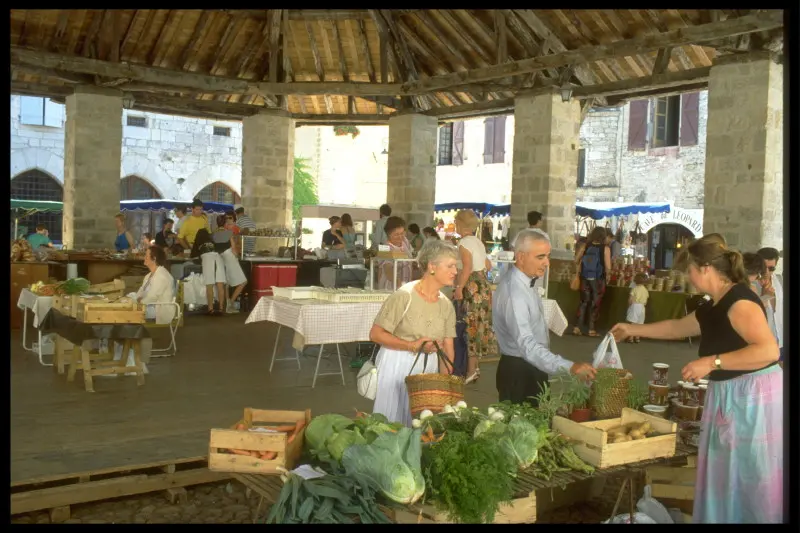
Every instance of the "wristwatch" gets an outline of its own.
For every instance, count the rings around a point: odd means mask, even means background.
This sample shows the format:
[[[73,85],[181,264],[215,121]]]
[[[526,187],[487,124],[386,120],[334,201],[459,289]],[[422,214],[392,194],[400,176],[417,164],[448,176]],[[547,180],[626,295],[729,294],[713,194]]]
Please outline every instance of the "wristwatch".
[[[720,357],[719,356],[715,356],[714,363],[715,368],[718,370],[722,370],[722,362]]]

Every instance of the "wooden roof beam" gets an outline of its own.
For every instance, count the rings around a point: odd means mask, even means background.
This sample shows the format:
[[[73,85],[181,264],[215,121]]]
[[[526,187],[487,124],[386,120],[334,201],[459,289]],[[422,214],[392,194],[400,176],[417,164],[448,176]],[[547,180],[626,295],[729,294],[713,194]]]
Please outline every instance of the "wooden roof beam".
[[[652,72],[652,75],[655,76],[666,72],[668,65],[669,65],[672,48],[670,47],[664,47],[666,48],[659,49],[657,55]]]
[[[195,50],[201,38],[203,38],[209,27],[211,12],[203,10],[197,23],[195,26],[191,37],[181,54],[177,64],[180,69],[185,70],[189,70],[190,65],[189,63],[190,59],[194,59]]]
[[[298,126],[303,125],[326,125],[337,124],[360,125],[383,125],[387,124],[391,114],[356,114],[352,113],[344,114],[335,114],[325,115],[301,113],[293,113],[292,118],[296,120]]]
[[[633,55],[656,50],[668,46],[675,47],[738,35],[775,29],[783,26],[783,13],[780,9],[729,20],[627,39],[604,45],[577,49],[540,57],[528,59],[451,74],[431,77],[424,80],[404,84],[404,91],[410,94],[440,90],[471,82],[489,81],[514,75],[530,73],[549,68],[559,67],[574,63],[578,65],[625,55]]]
[[[325,74],[316,40],[310,23],[308,19],[305,19],[304,21],[307,34],[314,61],[315,70],[320,82],[325,82]],[[329,94],[324,94],[324,101],[327,113],[332,115],[333,111],[333,105]]]
[[[338,25],[336,20],[332,20],[333,36],[337,49],[340,73],[344,82],[349,82],[350,78],[346,63],[345,53]],[[347,98],[347,110],[349,114],[357,114],[354,96],[350,95]]]

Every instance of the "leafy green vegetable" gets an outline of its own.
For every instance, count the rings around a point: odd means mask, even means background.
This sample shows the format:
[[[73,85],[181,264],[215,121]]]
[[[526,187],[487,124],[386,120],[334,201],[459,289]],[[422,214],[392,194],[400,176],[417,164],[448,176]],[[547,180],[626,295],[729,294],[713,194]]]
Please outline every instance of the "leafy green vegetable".
[[[506,431],[506,425],[501,421],[483,420],[478,424],[473,433],[473,438],[486,437],[495,437],[503,435]]]
[[[500,410],[506,415],[507,419],[522,418],[533,424],[535,426],[540,429],[543,427],[549,428],[552,417],[548,418],[547,413],[534,407],[529,402],[524,402],[520,404],[515,404],[508,401],[494,404],[490,407]]]
[[[57,293],[68,295],[81,294],[87,292],[91,285],[87,279],[81,278],[74,278],[58,284]]]
[[[336,435],[353,426],[354,421],[342,415],[336,414],[323,414],[312,419],[305,431],[305,441],[308,448],[312,455],[323,461],[329,461],[335,458],[329,449],[328,445]],[[345,441],[341,441],[338,446],[342,446]]]
[[[404,504],[412,504],[422,496],[425,490],[425,483],[422,475],[420,462],[421,450],[421,431],[403,427],[396,433],[387,432],[380,435],[370,444],[356,444],[346,449],[342,457],[342,463],[348,475],[359,475],[368,480],[371,485],[393,501]]]
[[[351,429],[346,429],[336,433],[329,438],[326,444],[327,451],[334,460],[341,461],[344,451],[349,447],[356,444],[366,444],[367,442],[358,430]]]
[[[354,517],[358,517],[361,523],[391,523],[388,517],[379,510],[376,498],[376,493],[365,480],[357,476],[338,474],[329,474],[323,477],[307,480],[297,475],[289,473],[277,501],[272,507],[266,521],[269,524],[304,524],[313,523],[354,524]]]
[[[392,423],[383,415],[379,413],[374,413],[370,415],[363,413],[358,413],[354,423],[356,428],[363,436],[367,443],[371,443],[381,434],[387,432],[396,432],[405,426],[401,423]]]
[[[504,449],[510,456],[514,458],[519,469],[525,469],[532,465],[537,459],[540,442],[540,435],[538,429],[533,424],[522,418],[517,417],[511,420],[511,422],[507,425],[505,434],[501,437],[500,442]]]
[[[509,473],[516,470],[515,460],[504,451],[499,441],[491,438],[472,439],[472,433],[448,431],[447,436],[439,442],[423,450],[424,475],[429,492],[436,502],[436,505],[446,511],[450,520],[465,523],[491,523],[501,503],[509,501],[513,498],[513,478]]]

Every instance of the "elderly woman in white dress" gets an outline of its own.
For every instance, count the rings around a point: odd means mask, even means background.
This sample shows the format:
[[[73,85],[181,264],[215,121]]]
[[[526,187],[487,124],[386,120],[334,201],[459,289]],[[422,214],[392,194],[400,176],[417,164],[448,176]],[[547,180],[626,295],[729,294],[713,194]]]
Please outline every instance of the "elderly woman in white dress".
[[[168,304],[172,302],[175,294],[175,280],[165,266],[167,261],[166,252],[160,246],[151,246],[145,253],[144,264],[150,272],[145,276],[142,286],[133,297],[138,303],[145,304],[145,317],[148,321],[152,320],[157,324],[169,324],[175,316],[175,307],[171,305],[154,305],[158,304]],[[142,359],[145,365],[148,361],[152,347],[152,338],[142,339]],[[115,360],[120,360],[122,356],[122,346],[118,342],[116,346]],[[126,366],[135,366],[132,349],[128,356]]]
[[[430,373],[449,373],[449,368],[435,357],[434,341],[440,346],[451,363],[455,360],[454,339],[456,335],[456,317],[453,305],[441,292],[442,287],[453,285],[457,271],[457,251],[452,245],[443,241],[427,241],[419,252],[417,261],[423,273],[422,279],[403,285],[385,301],[371,329],[370,340],[381,346],[377,356],[378,383],[373,412],[385,415],[389,420],[410,426],[412,420],[405,380],[409,374]],[[414,365],[415,357],[421,350],[434,356],[428,357],[427,367],[422,356]]]

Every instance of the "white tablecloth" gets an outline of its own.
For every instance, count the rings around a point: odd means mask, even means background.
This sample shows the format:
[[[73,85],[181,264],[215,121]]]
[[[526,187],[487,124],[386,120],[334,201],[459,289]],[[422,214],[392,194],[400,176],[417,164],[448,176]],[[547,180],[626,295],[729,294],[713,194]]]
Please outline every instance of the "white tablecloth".
[[[33,313],[34,317],[33,322],[34,327],[38,328],[41,320],[45,317],[47,313],[52,307],[53,297],[49,296],[40,296],[25,288],[21,292],[18,300],[17,307],[25,312],[29,308]]]
[[[543,299],[542,301],[549,330],[561,337],[568,325],[568,321],[556,301],[551,299]]]
[[[309,345],[330,344],[369,341],[369,333],[375,319],[382,306],[382,302],[350,303],[335,303],[317,300],[292,300],[270,297],[262,297],[246,319],[246,324],[262,321],[270,321],[292,329],[304,338],[304,344]]]

